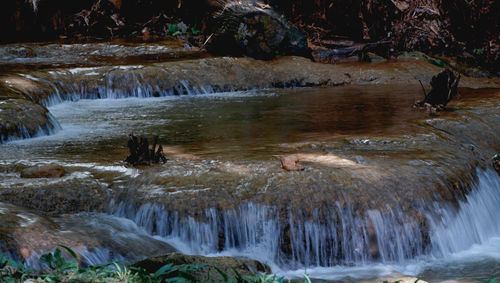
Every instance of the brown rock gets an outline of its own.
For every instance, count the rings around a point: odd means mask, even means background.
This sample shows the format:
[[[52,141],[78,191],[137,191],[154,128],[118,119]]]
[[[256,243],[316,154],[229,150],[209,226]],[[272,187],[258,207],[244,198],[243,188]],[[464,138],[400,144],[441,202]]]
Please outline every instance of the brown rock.
[[[66,173],[65,169],[61,166],[56,164],[52,164],[48,165],[39,167],[31,167],[24,169],[21,173],[21,177],[24,178],[59,178],[65,175]]]
[[[275,156],[280,158],[282,166],[282,168],[288,171],[301,171],[305,169],[303,166],[297,164],[297,163],[299,160],[297,156],[295,155],[292,155],[288,156]]]
[[[500,154],[496,154],[493,158],[493,166],[495,170],[496,170],[499,175],[500,173]]]

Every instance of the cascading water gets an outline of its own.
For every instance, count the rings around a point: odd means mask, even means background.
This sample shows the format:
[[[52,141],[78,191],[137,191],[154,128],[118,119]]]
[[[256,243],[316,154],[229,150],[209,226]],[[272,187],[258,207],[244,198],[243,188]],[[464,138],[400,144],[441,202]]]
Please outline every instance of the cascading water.
[[[346,177],[338,171],[368,172],[370,177],[378,177],[378,164],[360,151],[369,150],[371,140],[358,146],[348,142],[344,149],[361,148],[358,152],[337,156],[335,150],[339,143],[315,142],[313,146],[332,153],[322,164],[310,164],[305,172],[307,176],[281,171],[277,162],[271,163],[266,159],[294,135],[304,133],[304,128],[313,125],[318,132],[329,130],[330,120],[314,123],[326,116],[339,124],[347,124],[331,113],[330,107],[320,108],[313,104],[297,109],[290,106],[305,104],[305,96],[272,96],[260,98],[253,95],[232,93],[220,98],[213,96],[206,97],[162,98],[67,102],[50,108],[63,125],[76,126],[76,131],[31,142],[3,146],[9,149],[17,147],[45,161],[54,159],[76,171],[83,171],[103,184],[110,196],[117,196],[107,212],[117,221],[130,219],[146,232],[141,234],[134,230],[129,236],[157,238],[172,244],[181,252],[194,254],[246,256],[271,264],[276,272],[300,276],[306,267],[314,278],[334,279],[340,271],[374,266],[385,272],[389,269],[412,275],[420,274],[434,258],[441,260],[478,245],[487,245],[500,234],[494,213],[499,207],[498,192],[499,180],[493,171],[478,171],[477,182],[465,201],[459,202],[457,208],[444,201],[430,205],[424,204],[406,205],[392,188],[367,188],[366,196],[389,194],[387,198],[370,206],[365,199],[358,201],[346,189],[344,198],[333,198],[316,206],[306,203],[300,208],[281,202],[273,205],[258,203],[265,197],[284,193],[276,188],[286,186],[287,178],[300,185],[304,183]],[[118,161],[126,151],[123,141],[130,129],[146,129],[145,134],[156,133],[164,124],[168,125],[167,134],[175,133],[179,141],[176,145],[193,143],[187,152],[194,156],[198,153],[204,160],[174,160],[151,170],[146,176],[164,175],[158,180],[134,178],[150,169],[136,169],[132,177],[116,172],[109,176],[102,170],[105,166],[126,170]],[[163,203],[172,194],[183,195],[179,199],[192,197],[189,190],[214,192],[213,201],[219,188],[226,189],[237,188],[235,194],[250,195],[230,209],[225,200],[224,209],[204,204],[202,199],[195,203],[203,207],[196,213],[189,213],[177,207],[171,208]],[[117,254],[103,243],[99,251],[79,250],[90,264],[114,259]],[[142,97],[154,96],[153,89],[124,93],[109,84],[95,98],[120,98],[128,95]],[[222,144],[224,153],[236,154],[235,159],[226,160],[211,141],[215,126],[219,126],[216,139],[227,138],[231,142]],[[432,167],[426,154],[395,162],[414,169],[421,163]],[[260,138],[246,135],[224,135],[242,124],[236,119],[244,119],[245,126],[254,123],[258,126],[245,128]],[[384,141],[383,149],[377,148],[376,156],[399,144]],[[238,145],[247,138],[252,145],[231,151],[225,147]],[[383,117],[389,125],[400,119],[391,114]],[[383,92],[384,115],[391,108]],[[11,161],[18,157],[4,151],[2,156]],[[74,91],[87,95],[94,92],[76,87]],[[201,149],[217,154],[207,156],[195,151]],[[122,189],[131,193],[123,203]],[[67,87],[58,82],[61,93],[67,93]],[[300,205],[300,193],[292,196],[296,203]],[[413,154],[402,140],[405,154]],[[231,179],[240,177],[245,180],[233,183]],[[350,125],[359,130],[359,120]],[[415,194],[408,198],[418,200],[421,195]],[[263,132],[272,138],[260,139]],[[362,162],[353,161],[358,154]],[[211,163],[230,165],[217,167]],[[287,133],[280,136],[280,127]],[[436,176],[421,173],[430,179]],[[426,151],[424,146],[414,151]],[[349,99],[346,108],[352,109]],[[324,96],[317,101],[328,101]],[[335,100],[329,105],[340,105]],[[345,97],[354,97],[346,91]],[[12,169],[11,178],[17,177]],[[129,76],[121,79],[133,81]],[[86,97],[77,95],[75,100]],[[276,122],[277,127],[269,127]]]
[[[457,209],[450,207],[441,207],[437,205],[435,211],[440,217],[429,215],[429,220],[432,232],[430,236],[435,256],[445,257],[455,253],[469,249],[474,245],[482,245],[488,243],[493,237],[500,237],[500,179],[496,173],[492,170],[478,171],[478,182],[473,185],[473,189],[464,201],[460,201]]]
[[[312,219],[304,221],[302,216],[289,210],[284,222],[276,208],[254,203],[247,203],[233,210],[222,211],[209,208],[202,213],[201,220],[196,220],[192,217],[181,218],[178,212],[168,212],[163,206],[149,203],[136,208],[131,204],[120,203],[116,205],[112,202],[112,213],[117,216],[131,218],[149,233],[168,238],[173,238],[185,243],[187,249],[181,251],[189,253],[214,253],[226,250],[232,250],[244,254],[253,254],[265,251],[267,261],[275,262],[282,266],[333,266],[339,264],[362,264],[378,260],[384,262],[398,262],[423,254],[425,248],[422,238],[422,232],[417,225],[410,225],[416,221],[408,217],[397,209],[389,209],[387,214],[373,209],[365,215],[359,215],[349,206],[343,207],[337,202],[320,216],[319,209],[315,209]],[[375,230],[374,234],[367,229],[372,222]],[[379,241],[374,243],[374,237]]]
[[[159,70],[155,77],[146,79],[141,72],[134,73],[134,72],[127,73],[126,70],[140,68],[143,66],[121,66],[109,70],[105,69],[101,77],[91,82],[84,80],[75,79],[73,80],[68,78],[80,76],[92,77],[101,75],[95,71],[103,72],[97,68],[83,68],[69,69],[69,71],[52,71],[44,76],[50,75],[50,78],[41,78],[25,75],[26,78],[40,82],[49,86],[54,91],[39,102],[45,106],[52,106],[67,101],[77,101],[81,99],[118,99],[134,97],[138,98],[161,97],[175,95],[189,95],[210,94],[216,92],[221,92],[232,91],[232,87],[213,87],[209,85],[191,85],[187,80],[179,80],[174,84],[163,83],[163,79],[169,77],[168,71],[163,70]]]
[[[276,208],[254,203],[247,203],[232,210],[222,211],[215,209],[208,209],[196,220],[192,217],[180,217],[179,212],[169,212],[161,205],[148,203],[138,207],[127,203],[111,204],[113,215],[130,218],[150,234],[159,235],[174,242],[181,251],[187,253],[243,255],[274,263],[282,269],[329,267],[348,264],[357,266],[372,265],[378,263],[397,266],[393,268],[399,269],[417,259],[422,259],[426,262],[433,258],[442,260],[448,256],[468,249],[472,246],[487,244],[492,238],[500,237],[500,219],[496,216],[500,207],[500,179],[495,172],[478,170],[478,180],[466,200],[459,203],[458,208],[449,207],[447,204],[435,203],[433,207],[422,208],[430,224],[430,231],[425,231],[416,220],[408,216],[400,208],[388,207],[377,210],[370,210],[363,214],[357,214],[350,205],[343,206],[338,202],[329,208],[327,214],[315,208],[311,219],[303,221],[304,217],[291,211],[286,212],[288,221],[280,220],[280,213]],[[426,235],[430,237],[430,243],[425,240]]]
[[[59,123],[53,116],[51,113],[46,113],[48,121],[45,125],[39,126],[37,130],[33,133],[30,133],[27,128],[23,125],[19,126],[17,130],[17,134],[9,136],[0,135],[0,144],[4,142],[9,142],[18,140],[38,137],[52,135],[56,133],[62,129],[61,125]]]

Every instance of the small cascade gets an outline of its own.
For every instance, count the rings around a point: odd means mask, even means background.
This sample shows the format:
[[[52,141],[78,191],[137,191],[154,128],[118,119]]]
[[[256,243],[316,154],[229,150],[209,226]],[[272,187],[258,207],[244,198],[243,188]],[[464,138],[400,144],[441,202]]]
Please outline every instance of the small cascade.
[[[302,212],[290,210],[283,212],[273,207],[250,202],[240,205],[238,208],[224,211],[213,208],[202,211],[196,218],[192,216],[181,217],[181,213],[168,211],[165,207],[159,204],[147,203],[140,206],[130,203],[111,203],[111,213],[117,216],[131,219],[150,234],[173,240],[182,253],[211,254],[225,252],[262,259],[262,253],[265,253],[265,260],[286,268],[317,267],[328,267],[340,265],[363,265],[375,263],[400,264],[431,254],[440,257],[465,250],[476,244],[483,244],[493,237],[500,237],[500,220],[497,216],[500,208],[500,178],[492,171],[479,171],[477,182],[465,201],[459,203],[458,209],[445,204],[435,203],[432,207],[422,206],[420,215],[427,214],[427,219],[417,219],[399,208],[389,206],[360,213],[346,202],[343,206],[339,201],[326,208],[316,208],[311,216],[306,217]]]
[[[500,179],[497,173],[492,170],[478,171],[478,181],[473,186],[473,190],[469,194],[464,201],[459,201],[458,208],[448,207],[442,207],[435,205],[435,214],[429,216],[429,222],[432,230],[431,239],[434,253],[438,256],[445,256],[469,249],[474,245],[487,243],[492,237],[500,237]]]
[[[191,216],[181,217],[179,213],[167,211],[162,205],[149,203],[136,207],[132,204],[121,203],[117,204],[111,202],[112,213],[117,216],[130,218],[149,233],[176,240],[186,246],[181,251],[186,253],[207,254],[230,250],[247,255],[266,253],[266,259],[279,265],[296,267],[309,266],[332,266],[340,264],[361,264],[374,261],[397,262],[423,254],[425,250],[422,233],[417,225],[410,225],[417,221],[406,216],[398,209],[389,209],[385,212],[372,210],[364,214],[357,214],[353,208],[348,205],[344,207],[338,202],[324,210],[315,209],[312,218],[307,220],[301,212],[287,211],[285,219],[277,208],[250,202],[242,205],[235,209],[223,211],[212,208],[203,211],[197,219]],[[379,243],[385,243],[398,238],[397,242],[377,245],[377,238]]]
[[[150,77],[146,78],[141,72],[119,73],[110,72],[104,74],[102,78],[91,80],[70,80],[62,74],[58,72],[50,72],[51,78],[47,79],[43,78],[36,78],[36,80],[48,86],[53,92],[45,98],[41,99],[40,103],[47,107],[52,106],[67,101],[77,101],[81,99],[111,99],[160,97],[176,95],[190,95],[209,94],[219,92],[234,91],[230,86],[222,87],[207,85],[199,85],[193,84],[185,80],[178,80],[174,84],[163,81],[163,77]],[[81,68],[93,75],[93,68]],[[67,76],[72,77],[72,73],[70,69],[69,73],[63,72]]]
[[[14,135],[7,135],[9,136],[0,135],[0,144],[5,142],[9,142],[19,140],[32,138],[51,135],[56,133],[63,128],[61,126],[59,123],[53,116],[50,112],[46,112],[48,122],[43,125],[37,127],[39,128],[32,133],[25,127],[27,126],[22,125],[17,128],[17,133]]]

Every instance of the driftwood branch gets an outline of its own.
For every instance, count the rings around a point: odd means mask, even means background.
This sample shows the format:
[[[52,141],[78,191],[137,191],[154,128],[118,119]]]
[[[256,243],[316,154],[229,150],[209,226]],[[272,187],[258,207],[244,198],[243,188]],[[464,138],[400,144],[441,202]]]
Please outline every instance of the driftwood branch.
[[[424,86],[421,81],[422,80],[418,80],[422,88],[424,95],[424,101],[427,97],[427,94]]]

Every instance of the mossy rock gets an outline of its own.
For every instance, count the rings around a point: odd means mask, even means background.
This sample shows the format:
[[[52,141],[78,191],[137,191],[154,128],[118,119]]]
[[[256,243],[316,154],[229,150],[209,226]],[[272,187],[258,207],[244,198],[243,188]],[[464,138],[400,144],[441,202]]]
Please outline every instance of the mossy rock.
[[[134,267],[143,268],[148,272],[153,273],[165,265],[169,264],[178,265],[205,265],[193,273],[192,275],[199,280],[208,280],[215,282],[223,282],[224,279],[217,269],[221,271],[231,278],[235,278],[237,276],[236,272],[242,276],[252,276],[262,272],[263,273],[270,273],[271,271],[270,267],[255,260],[243,258],[225,257],[207,257],[196,255],[187,255],[179,253],[173,253],[162,256],[148,258],[133,264]]]

